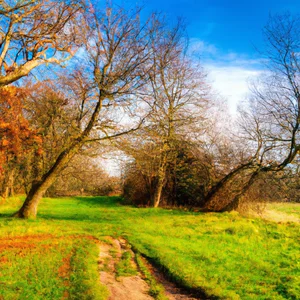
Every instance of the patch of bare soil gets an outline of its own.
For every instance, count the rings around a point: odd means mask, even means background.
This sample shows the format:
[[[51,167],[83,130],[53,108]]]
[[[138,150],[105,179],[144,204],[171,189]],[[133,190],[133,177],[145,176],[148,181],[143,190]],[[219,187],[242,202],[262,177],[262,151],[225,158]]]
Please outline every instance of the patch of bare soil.
[[[100,266],[100,279],[102,283],[108,287],[110,293],[109,300],[147,300],[154,299],[148,295],[149,287],[147,283],[142,279],[142,276],[139,272],[136,276],[116,277],[116,266],[121,256],[123,250],[120,241],[112,238],[107,238],[108,243],[101,243],[100,246],[99,264]]]
[[[283,223],[292,222],[300,223],[300,221],[299,217],[282,212],[277,211],[269,209],[265,209],[264,211],[258,214],[254,212],[253,211],[253,215],[258,216],[264,219],[275,222],[279,223]]]
[[[143,263],[148,269],[156,280],[156,281],[160,283],[164,286],[165,292],[165,296],[170,300],[191,300],[206,299],[205,296],[196,295],[179,287],[174,283],[167,279],[167,277],[154,266],[148,262],[145,258],[142,258],[143,262]]]
[[[103,284],[107,286],[110,292],[109,300],[141,300],[154,299],[148,295],[149,287],[143,278],[143,275],[139,272],[136,276],[117,277],[116,266],[122,255],[125,250],[128,251],[128,247],[125,240],[122,239],[118,240],[107,236],[107,243],[101,242],[100,247],[99,263],[100,269],[100,279]],[[171,300],[191,300],[206,299],[206,297],[193,294],[177,286],[166,278],[166,276],[144,258],[142,258],[144,264],[151,273],[155,280],[164,286],[166,297]],[[136,265],[134,259],[132,259],[132,264]],[[130,250],[132,254],[134,256],[133,252]]]

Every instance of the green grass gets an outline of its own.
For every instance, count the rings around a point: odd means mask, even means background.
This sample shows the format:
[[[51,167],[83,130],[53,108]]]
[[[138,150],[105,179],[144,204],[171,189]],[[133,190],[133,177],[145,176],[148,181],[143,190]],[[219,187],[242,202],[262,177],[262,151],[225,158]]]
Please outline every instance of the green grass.
[[[137,270],[135,264],[133,264],[132,259],[133,261],[133,257],[130,251],[124,251],[119,261],[116,265],[116,271],[117,277],[126,276],[132,276],[137,275]]]
[[[98,274],[97,268],[95,262],[98,254],[94,243],[84,237],[58,238],[48,235],[32,235],[30,236],[1,238],[0,255],[0,296],[4,299],[60,299],[64,298],[73,299],[95,299],[95,296],[103,295],[104,300],[107,294],[106,288],[98,284],[97,278]]]
[[[75,245],[74,250],[74,254],[71,258],[71,271],[70,282],[69,295],[68,299],[106,299],[108,294],[107,288],[99,284],[99,272],[97,264],[97,258],[99,254],[98,248],[90,240],[82,238],[78,238]]]
[[[1,275],[0,284],[1,288],[0,295],[5,299],[58,299],[62,297],[65,289],[66,289],[64,285],[65,278],[61,277],[58,270],[63,263],[62,253],[69,253],[72,249],[71,244],[60,240],[54,247],[47,248],[48,244],[43,242],[39,245],[36,243],[27,243],[21,241],[17,244],[7,245],[7,248],[2,250],[0,255],[1,265]]]
[[[76,198],[42,199],[37,220],[16,220],[8,217],[21,204],[17,198],[1,208],[0,237],[26,236],[36,234],[51,234],[56,237],[80,235],[91,235],[103,240],[104,236],[123,237],[140,253],[150,258],[171,278],[187,288],[204,290],[208,296],[216,296],[222,299],[300,299],[300,239],[299,224],[293,223],[281,224],[255,219],[246,218],[234,213],[200,213],[148,208],[137,208],[121,205],[119,197],[74,197]],[[68,250],[81,248],[84,254],[77,251],[73,256],[71,275],[85,269],[82,274],[73,280],[69,290],[76,295],[71,299],[105,299],[105,290],[94,293],[97,267],[95,254],[84,249],[83,245],[70,245],[66,244],[46,255],[57,260],[56,266]],[[0,265],[0,294],[9,293],[18,295],[31,285],[40,284],[40,290],[50,286],[57,294],[29,299],[59,299],[62,292],[62,282],[58,280],[56,288],[52,287],[51,279],[54,271],[49,270],[45,277],[39,273],[48,263],[36,258],[34,262],[37,281],[33,282],[26,276],[19,290],[7,290],[8,278],[2,276],[11,270],[11,265]],[[16,257],[11,260],[15,268],[22,268],[23,260]],[[18,286],[17,272],[11,272],[11,280]],[[76,258],[76,254],[88,260],[80,266],[81,260]],[[19,299],[6,297],[3,299]],[[88,294],[91,298],[83,298]],[[84,291],[91,290],[90,294]],[[85,278],[91,269],[91,273]]]

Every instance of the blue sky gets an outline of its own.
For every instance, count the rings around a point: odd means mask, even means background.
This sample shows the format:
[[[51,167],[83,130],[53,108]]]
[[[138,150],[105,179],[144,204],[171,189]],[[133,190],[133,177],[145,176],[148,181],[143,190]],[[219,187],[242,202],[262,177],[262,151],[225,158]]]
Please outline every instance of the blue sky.
[[[190,38],[200,38],[211,44],[213,44],[224,51],[230,52],[231,51],[245,53],[254,53],[253,43],[257,45],[261,45],[261,30],[267,20],[270,13],[280,13],[288,10],[292,12],[300,12],[300,1],[296,0],[254,0],[250,1],[242,0],[172,0],[151,0],[145,3],[145,7],[150,10],[157,10],[167,14],[170,19],[179,16],[184,17],[188,25],[188,31]]]
[[[261,36],[261,30],[268,18],[269,14],[290,11],[294,13],[300,13],[300,0],[254,0],[250,1],[242,0],[173,0],[117,0],[116,2],[128,6],[138,4],[144,5],[146,11],[158,11],[167,15],[170,20],[180,16],[186,20],[188,32],[190,38],[198,38],[204,40],[208,43],[216,45],[220,49],[226,52],[230,51],[253,54],[254,50],[253,44],[260,46],[262,41]]]
[[[208,76],[212,86],[220,95],[228,100],[230,110],[234,113],[238,102],[243,100],[247,95],[250,81],[261,74],[263,70],[262,58],[256,49],[263,49],[262,28],[266,23],[270,14],[281,13],[289,11],[293,14],[300,13],[300,0],[252,0],[248,1],[242,0],[150,0],[117,0],[114,2],[127,7],[137,5],[143,5],[146,12],[157,11],[167,15],[170,22],[179,16],[185,19],[187,26],[187,30],[192,50],[198,54],[209,76]]]
[[[114,3],[119,4],[123,7],[133,7],[136,5],[143,5],[146,14],[152,11],[157,11],[167,15],[168,19],[172,22],[179,16],[185,19],[187,26],[187,30],[192,50],[198,53],[205,69],[208,74],[208,79],[212,87],[220,97],[227,99],[230,112],[235,115],[237,104],[245,99],[249,91],[249,86],[253,80],[262,74],[264,67],[262,63],[262,58],[255,48],[263,49],[262,28],[266,23],[270,14],[281,13],[288,11],[294,14],[300,13],[300,0],[190,0],[112,0]],[[119,167],[110,159],[109,168],[111,173],[118,174]],[[106,160],[104,164],[108,164]]]

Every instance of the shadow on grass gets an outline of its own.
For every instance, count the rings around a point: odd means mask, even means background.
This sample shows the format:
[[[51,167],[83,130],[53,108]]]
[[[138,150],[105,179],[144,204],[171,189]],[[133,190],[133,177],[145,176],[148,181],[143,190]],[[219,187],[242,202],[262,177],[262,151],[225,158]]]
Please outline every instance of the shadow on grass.
[[[4,218],[13,218],[12,214],[13,216],[13,213],[0,213],[0,217],[1,219]]]
[[[96,206],[106,208],[113,208],[121,204],[122,204],[122,198],[118,196],[109,196],[83,197],[78,196],[73,198],[74,199],[80,201],[82,205],[83,204],[91,207],[92,206]]]
[[[104,196],[88,197],[84,197],[76,196],[78,197],[66,198],[54,198],[49,201],[49,197],[45,202],[48,207],[41,207],[38,214],[38,218],[48,220],[84,221],[95,222],[100,223],[109,221],[113,221],[113,216],[106,211],[109,210],[114,210],[114,213],[116,213],[116,208],[121,207],[122,202],[122,198],[117,196],[110,196],[112,197]],[[66,201],[61,201],[63,199]],[[51,205],[50,207],[47,205]]]
[[[122,198],[118,196],[103,196],[89,197],[77,196],[79,197],[65,198],[44,198],[39,207],[38,212],[37,219],[52,220],[63,220],[84,221],[101,222],[101,220],[106,220],[110,219],[109,214],[99,213],[99,209],[104,211],[108,209],[116,209],[122,205]],[[22,204],[22,200],[20,204],[10,208],[0,213],[0,219],[14,219],[12,216],[18,209]],[[92,211],[94,208],[97,209],[97,213]]]

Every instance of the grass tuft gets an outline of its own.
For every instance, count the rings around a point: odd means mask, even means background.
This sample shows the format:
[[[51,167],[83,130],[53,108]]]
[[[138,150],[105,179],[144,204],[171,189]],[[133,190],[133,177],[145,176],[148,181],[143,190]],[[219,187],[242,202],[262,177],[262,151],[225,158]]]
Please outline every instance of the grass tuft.
[[[132,276],[137,275],[137,270],[135,265],[133,262],[133,256],[131,251],[124,251],[119,261],[116,265],[116,275],[117,277],[126,276]]]

